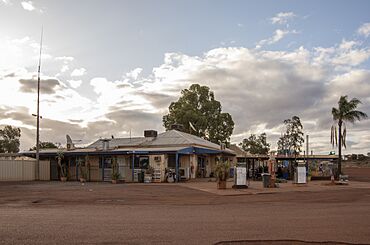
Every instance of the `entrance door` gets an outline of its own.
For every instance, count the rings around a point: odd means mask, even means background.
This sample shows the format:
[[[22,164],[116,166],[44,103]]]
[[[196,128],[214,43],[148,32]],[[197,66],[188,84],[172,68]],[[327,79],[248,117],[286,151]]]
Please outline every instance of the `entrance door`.
[[[198,155],[197,166],[197,176],[198,178],[202,178],[206,177],[206,170],[205,161],[205,157],[199,156]]]
[[[103,181],[111,181],[112,173],[112,158],[110,157],[104,157],[103,160]]]

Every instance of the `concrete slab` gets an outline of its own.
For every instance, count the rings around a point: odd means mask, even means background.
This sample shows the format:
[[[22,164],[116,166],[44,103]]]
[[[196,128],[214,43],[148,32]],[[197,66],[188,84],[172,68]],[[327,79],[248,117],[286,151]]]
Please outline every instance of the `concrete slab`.
[[[227,196],[244,195],[267,194],[279,193],[288,192],[315,192],[333,190],[338,190],[352,188],[356,189],[361,188],[370,189],[370,183],[364,182],[351,181],[348,185],[330,185],[330,181],[312,181],[306,184],[295,184],[289,180],[287,183],[279,183],[277,188],[263,188],[261,181],[249,181],[249,188],[245,189],[232,189],[233,182],[227,182],[227,189],[223,190],[218,190],[216,182],[210,181],[209,182],[201,181],[200,182],[192,181],[193,182],[179,183],[178,185],[185,187],[202,191],[218,195]]]

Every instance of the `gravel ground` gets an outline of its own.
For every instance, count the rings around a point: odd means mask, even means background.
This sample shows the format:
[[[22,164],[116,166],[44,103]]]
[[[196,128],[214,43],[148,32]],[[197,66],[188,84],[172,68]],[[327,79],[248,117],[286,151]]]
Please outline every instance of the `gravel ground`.
[[[126,184],[112,185],[108,183],[89,183],[82,185],[76,182],[63,183],[57,182],[30,182],[26,183],[0,183],[0,244],[163,244],[213,244],[224,241],[240,241],[236,244],[304,244],[293,240],[322,242],[329,241],[370,244],[370,188],[353,188],[312,192],[305,191],[235,196],[221,196],[177,185],[155,184],[151,185],[141,184]],[[259,240],[273,240],[263,242]]]
[[[370,167],[365,168],[353,167],[345,167],[347,168],[343,168],[343,173],[349,175],[349,179],[352,180],[366,182],[370,182]]]

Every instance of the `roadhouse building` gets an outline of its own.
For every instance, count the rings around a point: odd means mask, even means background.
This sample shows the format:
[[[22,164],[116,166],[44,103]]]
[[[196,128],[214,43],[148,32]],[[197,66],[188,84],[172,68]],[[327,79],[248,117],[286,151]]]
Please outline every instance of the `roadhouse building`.
[[[159,134],[153,130],[148,130],[144,131],[144,137],[120,138],[100,139],[88,146],[83,148],[76,148],[67,135],[67,148],[63,149],[44,149],[40,151],[40,159],[46,160],[50,160],[50,180],[58,180],[60,177],[60,170],[56,158],[58,151],[63,151],[64,157],[62,161],[67,166],[68,172],[68,180],[78,180],[81,175],[79,165],[87,166],[88,170],[87,181],[110,181],[112,174],[112,164],[117,163],[120,175],[120,179],[127,182],[138,182],[142,181],[141,175],[149,169],[152,169],[153,182],[161,182],[165,181],[167,171],[171,171],[179,176],[178,180],[186,180],[195,178],[212,177],[216,163],[221,160],[225,161],[229,161],[230,165],[234,165],[236,161],[235,152],[226,148],[208,141],[196,136],[173,129]],[[34,157],[35,152],[23,152],[23,155]]]

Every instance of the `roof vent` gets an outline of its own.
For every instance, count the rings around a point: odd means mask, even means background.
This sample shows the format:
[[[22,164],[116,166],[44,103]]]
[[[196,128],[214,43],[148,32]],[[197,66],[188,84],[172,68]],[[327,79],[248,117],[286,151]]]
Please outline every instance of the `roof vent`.
[[[109,143],[110,139],[102,139],[102,147],[104,151],[107,151],[109,148]]]
[[[157,131],[153,130],[144,130],[144,137],[157,137],[158,134]]]

